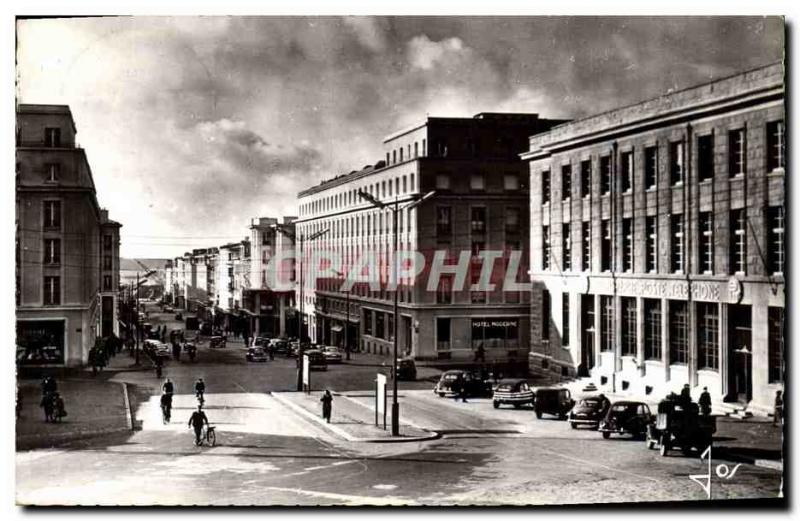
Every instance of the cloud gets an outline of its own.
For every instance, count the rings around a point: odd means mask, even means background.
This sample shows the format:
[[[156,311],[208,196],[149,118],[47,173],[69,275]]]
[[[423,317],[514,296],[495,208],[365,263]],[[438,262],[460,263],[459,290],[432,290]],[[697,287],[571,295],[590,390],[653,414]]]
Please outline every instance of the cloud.
[[[471,54],[471,50],[465,46],[461,39],[457,37],[452,37],[444,39],[438,42],[431,41],[426,35],[420,35],[413,38],[407,43],[409,64],[414,68],[429,70],[438,64],[443,63],[447,64],[460,61]]]
[[[383,33],[383,29],[381,26],[380,19],[373,17],[360,17],[350,16],[344,18],[344,22],[355,34],[359,42],[368,49],[374,52],[383,52],[386,48],[386,40]]]

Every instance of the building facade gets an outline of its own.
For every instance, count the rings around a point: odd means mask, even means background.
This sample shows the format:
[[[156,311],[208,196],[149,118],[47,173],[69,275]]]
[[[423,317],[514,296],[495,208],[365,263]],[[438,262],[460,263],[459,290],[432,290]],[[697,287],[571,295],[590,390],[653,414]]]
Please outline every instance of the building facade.
[[[23,365],[58,366],[79,366],[86,362],[96,339],[118,332],[117,307],[116,302],[119,286],[119,223],[109,220],[107,212],[99,207],[91,170],[85,152],[75,141],[76,129],[69,107],[61,105],[37,105],[19,104],[17,108],[16,154],[16,290],[17,348],[18,361]]]
[[[314,267],[303,269],[303,304],[312,341],[342,346],[346,337],[352,349],[381,354],[391,353],[394,334],[393,292],[389,286],[389,259],[394,249],[394,230],[398,235],[398,251],[423,253],[427,268],[415,279],[401,280],[398,289],[399,310],[398,343],[400,352],[422,360],[473,360],[482,346],[487,361],[524,360],[527,354],[529,329],[529,295],[525,292],[504,292],[501,285],[490,291],[471,291],[483,268],[479,253],[487,249],[502,252],[525,252],[520,272],[524,275],[527,263],[528,191],[526,169],[518,155],[527,149],[527,137],[548,129],[560,121],[541,119],[535,114],[482,114],[469,118],[428,118],[421,124],[387,137],[383,143],[385,160],[323,183],[299,193],[300,216],[296,225],[299,239],[328,230],[326,234],[302,245],[305,266],[314,262],[315,251],[335,252],[342,260],[339,273],[346,274],[368,255],[375,255],[379,284],[357,283],[347,293],[341,289],[345,278],[336,275],[310,280]],[[459,263],[464,251],[468,279],[460,288],[453,273],[445,274],[431,292],[427,288],[427,276],[436,251],[443,251],[444,263],[451,267]],[[399,205],[396,228],[391,207],[378,208],[357,194],[362,190],[379,202]],[[402,208],[432,191],[436,194],[414,208]]]
[[[786,255],[784,226],[785,152],[784,70],[776,64],[556,127],[530,139],[530,149],[523,157],[530,162],[531,277],[533,281],[530,370],[564,377],[589,376],[602,389],[660,396],[689,384],[696,399],[705,386],[716,401],[738,401],[756,410],[770,410],[776,390],[783,389],[784,320]]]

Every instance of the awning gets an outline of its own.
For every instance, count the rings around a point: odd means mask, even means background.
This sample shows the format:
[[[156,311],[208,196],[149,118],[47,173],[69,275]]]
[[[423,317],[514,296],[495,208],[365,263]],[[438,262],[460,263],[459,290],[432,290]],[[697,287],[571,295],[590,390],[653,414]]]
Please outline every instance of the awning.
[[[340,332],[344,329],[343,328],[342,326],[338,324],[335,324],[331,326],[331,331],[336,332]]]

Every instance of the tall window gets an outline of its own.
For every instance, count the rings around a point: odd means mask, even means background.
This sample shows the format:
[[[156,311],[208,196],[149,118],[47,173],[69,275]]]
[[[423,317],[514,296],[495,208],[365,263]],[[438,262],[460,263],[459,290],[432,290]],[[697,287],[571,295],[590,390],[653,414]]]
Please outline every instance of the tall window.
[[[419,149],[418,144],[419,146],[418,142],[415,142],[414,145],[414,158],[417,158],[419,154],[418,153]]]
[[[767,123],[767,168],[768,172],[785,168],[785,133],[784,122],[782,120]]]
[[[713,273],[714,263],[713,213],[709,212],[700,212],[699,217],[700,245],[701,265],[703,273],[709,274]]]
[[[473,173],[470,178],[470,189],[477,191],[483,191],[485,188],[485,181],[483,173]]]
[[[572,251],[571,242],[570,223],[564,223],[562,226],[562,265],[564,270],[572,270],[571,261]]]
[[[633,270],[634,242],[632,220],[631,218],[625,218],[623,221],[623,271],[628,272],[634,271]]]
[[[108,255],[104,255],[103,260],[103,269],[108,270],[114,269],[113,268],[113,260],[112,256]]]
[[[602,156],[600,159],[601,190],[601,192],[604,195],[611,193],[612,182],[611,161],[611,156]]]
[[[675,185],[682,184],[684,180],[684,145],[682,141],[670,143],[670,152],[669,156],[670,166],[670,174],[671,184]]]
[[[714,175],[714,138],[713,134],[708,134],[710,135],[699,136],[697,141],[698,151],[698,177],[700,181],[712,179]]]
[[[768,227],[767,255],[768,259],[768,268],[771,273],[779,274],[784,273],[785,261],[785,237],[784,233],[785,229],[785,215],[784,206],[772,206],[767,209]]]
[[[634,172],[633,153],[630,151],[626,151],[621,154],[621,171],[622,191],[625,192],[632,190],[633,186]]]
[[[514,207],[506,208],[505,225],[505,229],[506,233],[511,234],[517,234],[520,232],[521,222],[520,224],[521,213],[520,208]]]
[[[662,336],[662,331],[661,322],[662,318],[661,309],[661,301],[654,299],[643,299],[644,311],[644,330],[645,336],[644,341],[645,359],[650,360],[660,360],[662,356],[661,346]]]
[[[562,165],[562,200],[570,199],[571,195],[571,178],[572,174],[571,165]]]
[[[714,303],[707,303],[697,302],[698,360],[698,369],[719,370],[719,330],[718,305]]]
[[[112,276],[110,275],[104,275],[103,278],[103,290],[106,291],[111,291],[112,289]]]
[[[746,228],[746,216],[744,208],[731,211],[730,225],[731,235],[731,246],[730,259],[731,271],[735,273],[744,273],[746,270],[746,256],[747,252],[746,243],[747,239]]]
[[[44,213],[44,228],[59,229],[61,224],[61,201],[43,201]]]
[[[450,190],[450,178],[448,174],[444,173],[440,173],[436,175],[436,190]]]
[[[550,202],[550,194],[551,189],[550,178],[550,171],[546,170],[541,173],[541,183],[542,203],[544,204]]]
[[[562,293],[562,346],[569,346],[570,342],[570,337],[569,320],[570,316],[569,301],[569,293]]]
[[[442,275],[439,281],[436,294],[436,300],[437,304],[450,304],[452,301],[452,294],[453,282],[452,275],[446,274],[448,275]]]
[[[373,331],[372,324],[372,318],[373,314],[372,310],[368,309],[363,309],[364,321],[364,333],[367,335],[372,335]]]
[[[515,173],[506,173],[504,176],[504,190],[509,191],[516,191],[520,189],[519,175]]]
[[[472,233],[484,233],[486,230],[486,207],[472,207],[471,212],[471,229]]]
[[[58,305],[61,303],[60,294],[60,276],[44,276],[44,305]]]
[[[61,136],[60,128],[47,127],[45,130],[45,147],[61,147],[60,135]]]
[[[448,206],[437,207],[437,239],[449,239],[452,234],[452,224],[451,215],[452,209]]]
[[[584,271],[591,271],[591,223],[585,220],[582,224],[582,263],[583,261],[582,267]]]
[[[746,138],[744,129],[738,129],[729,132],[729,174],[731,178],[739,175],[744,175],[746,168]]]
[[[542,226],[542,250],[543,270],[550,270],[550,257],[551,253],[550,234],[550,226]]]
[[[784,308],[770,307],[768,309],[768,378],[770,383],[783,382],[784,378]]]
[[[612,241],[612,234],[610,220],[606,219],[601,221],[601,233],[602,237],[601,250],[601,271],[611,271],[612,267],[612,257],[611,253]]]
[[[550,341],[549,340],[551,309],[550,294],[548,290],[544,289],[542,292],[542,311],[541,315],[542,325],[542,340]]]
[[[614,317],[614,300],[612,296],[600,295],[601,329],[601,351],[613,351],[614,345],[615,318]]]
[[[60,239],[44,239],[44,258],[43,260],[44,264],[48,264],[55,265],[60,264],[61,243]]]
[[[636,298],[623,297],[620,299],[622,316],[622,329],[621,334],[622,338],[621,353],[622,356],[635,356],[637,349],[637,313]]]
[[[688,364],[688,307],[686,301],[679,301],[671,300],[669,303],[670,347],[670,364]]]
[[[683,227],[683,215],[679,214],[671,216],[671,238],[672,242],[671,247],[671,271],[675,273],[682,273],[684,269],[684,247],[683,238],[684,234]]]
[[[646,272],[657,272],[657,216],[646,216]]]
[[[592,164],[591,160],[586,160],[581,162],[580,195],[582,197],[588,196],[591,192],[592,170]]]
[[[645,148],[645,185],[646,189],[656,188],[658,179],[658,150],[657,146],[653,146]]]
[[[478,286],[480,282],[480,278],[482,269],[482,261],[475,259],[470,266],[470,281],[472,285]],[[479,290],[474,290],[470,292],[471,303],[485,303],[487,295],[485,291]]]
[[[60,175],[60,165],[56,163],[53,163],[46,165],[46,180],[49,182],[58,182]]]

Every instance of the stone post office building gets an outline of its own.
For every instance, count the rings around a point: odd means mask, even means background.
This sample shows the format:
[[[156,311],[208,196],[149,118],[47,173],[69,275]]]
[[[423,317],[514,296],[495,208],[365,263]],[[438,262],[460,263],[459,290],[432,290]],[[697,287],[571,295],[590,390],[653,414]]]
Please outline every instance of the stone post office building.
[[[689,383],[695,399],[705,386],[716,401],[737,401],[757,411],[771,409],[775,391],[783,387],[785,275],[785,139],[784,70],[782,64],[775,64],[569,123],[530,138],[530,150],[522,156],[530,162],[531,271],[533,282],[530,367],[550,375],[590,377],[603,390],[628,391],[660,397]]]

